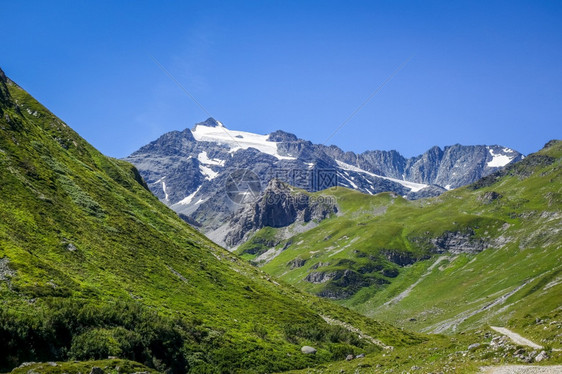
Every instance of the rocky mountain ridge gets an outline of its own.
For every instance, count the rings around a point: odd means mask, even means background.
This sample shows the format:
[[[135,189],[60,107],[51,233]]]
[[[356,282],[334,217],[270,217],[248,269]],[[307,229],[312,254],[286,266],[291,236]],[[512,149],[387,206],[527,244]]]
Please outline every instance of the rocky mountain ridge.
[[[244,207],[229,197],[224,188],[232,182],[230,175],[237,170],[248,170],[257,186],[256,200],[271,179],[279,179],[310,192],[337,186],[350,188],[369,194],[391,191],[411,199],[434,196],[444,192],[470,183],[524,157],[517,151],[501,146],[463,146],[459,144],[442,148],[434,147],[418,157],[405,158],[396,151],[369,151],[358,154],[344,151],[334,145],[328,146],[315,144],[283,131],[277,131],[265,136],[241,131],[231,130],[215,119],[210,118],[190,129],[169,132],[135,152],[125,159],[136,166],[154,194],[175,211],[184,215],[191,221],[201,225],[204,231],[218,229],[224,219]],[[243,184],[248,181],[235,181]]]

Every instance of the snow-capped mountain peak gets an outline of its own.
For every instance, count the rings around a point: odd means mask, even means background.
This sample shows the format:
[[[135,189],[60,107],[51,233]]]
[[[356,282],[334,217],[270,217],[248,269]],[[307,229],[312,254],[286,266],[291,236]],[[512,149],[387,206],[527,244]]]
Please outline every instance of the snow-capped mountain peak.
[[[335,186],[346,187],[370,194],[391,191],[411,199],[436,195],[470,183],[524,157],[518,152],[499,145],[465,146],[458,144],[441,148],[436,146],[421,155],[407,159],[395,151],[369,151],[358,154],[346,152],[335,146],[326,146],[312,143],[280,130],[267,135],[229,129],[212,117],[190,129],[169,132],[125,158],[136,166],[155,195],[177,212],[188,215],[192,221],[200,222],[205,230],[218,227],[221,221],[241,207],[228,198],[225,188],[232,173],[237,170],[246,170],[257,178],[263,187],[274,177],[297,187],[313,191]]]

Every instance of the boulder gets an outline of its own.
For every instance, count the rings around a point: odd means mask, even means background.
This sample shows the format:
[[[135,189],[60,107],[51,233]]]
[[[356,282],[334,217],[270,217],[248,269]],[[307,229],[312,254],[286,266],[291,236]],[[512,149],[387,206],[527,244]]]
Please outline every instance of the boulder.
[[[469,352],[470,350],[474,350],[478,348],[479,346],[480,348],[480,343],[474,343],[468,346],[468,348]]]
[[[301,352],[304,354],[316,354],[317,350],[314,348],[310,346],[304,346],[301,348]]]
[[[549,358],[548,353],[547,355],[546,351],[541,351],[535,358],[535,362],[540,362],[546,360],[550,359]]]

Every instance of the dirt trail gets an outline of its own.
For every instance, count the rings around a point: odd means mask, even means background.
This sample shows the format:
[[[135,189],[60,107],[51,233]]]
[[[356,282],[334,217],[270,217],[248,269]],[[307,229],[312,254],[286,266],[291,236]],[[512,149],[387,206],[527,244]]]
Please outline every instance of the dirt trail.
[[[487,367],[481,368],[481,372],[487,374],[558,374],[562,373],[562,365],[546,366],[515,365],[514,365],[508,365],[510,366]],[[531,347],[535,349],[542,349],[543,347],[506,328],[500,327],[490,326],[491,329],[510,338],[514,343]],[[553,349],[553,351],[562,351],[559,349]]]
[[[489,367],[485,367],[481,368],[481,373],[490,374],[558,374],[562,373],[562,365],[550,366],[536,366],[514,365],[508,365],[510,366]]]
[[[523,345],[531,347],[536,349],[540,349],[544,348],[542,346],[535,343],[530,340],[525,338],[518,334],[506,328],[502,327],[500,327],[490,326],[490,328],[499,333],[505,335],[510,338],[513,342],[519,345]]]
[[[518,334],[504,327],[500,327],[490,326],[490,328],[499,333],[505,335],[511,339],[515,343],[519,345],[523,345],[531,347],[535,349],[543,349],[544,347],[538,344],[537,344],[530,340],[525,338]],[[562,351],[561,349],[554,348],[553,351]]]

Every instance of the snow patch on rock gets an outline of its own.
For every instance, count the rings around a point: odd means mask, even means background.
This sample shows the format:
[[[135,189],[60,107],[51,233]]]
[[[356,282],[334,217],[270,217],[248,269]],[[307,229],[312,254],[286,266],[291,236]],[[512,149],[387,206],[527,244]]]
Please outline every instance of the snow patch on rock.
[[[408,188],[413,192],[416,192],[428,186],[427,184],[424,184],[406,181],[388,177],[378,175],[367,171],[355,166],[351,165],[338,160],[336,160],[337,163],[342,169],[362,173],[374,177],[392,181],[400,184]]]
[[[172,209],[177,206],[180,205],[189,205],[195,196],[200,190],[202,186],[201,184],[192,194],[191,194],[186,197],[180,201],[172,205]]]
[[[503,154],[495,153],[493,149],[489,148],[489,152],[492,157],[492,160],[487,163],[488,168],[489,167],[502,167],[506,165],[512,161],[514,157],[515,156],[511,156]],[[502,152],[507,153],[514,153],[514,151],[508,148],[503,148]]]
[[[201,164],[208,165],[224,166],[225,161],[224,160],[216,159],[210,159],[208,156],[206,151],[202,151],[204,152],[199,153],[197,158]]]
[[[205,175],[205,179],[210,180],[211,180],[217,177],[219,173],[214,171],[210,168],[203,165],[200,165],[199,168],[202,174]]]

